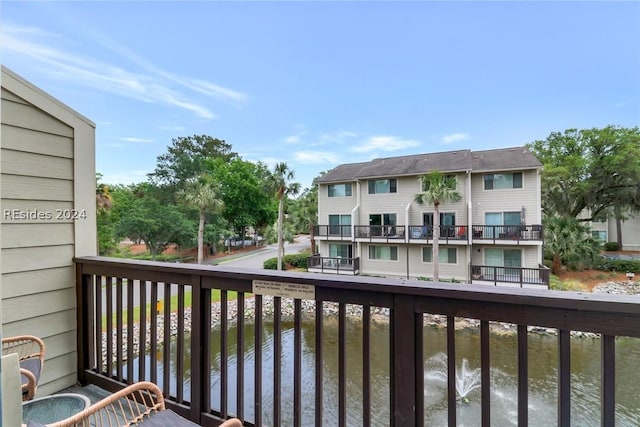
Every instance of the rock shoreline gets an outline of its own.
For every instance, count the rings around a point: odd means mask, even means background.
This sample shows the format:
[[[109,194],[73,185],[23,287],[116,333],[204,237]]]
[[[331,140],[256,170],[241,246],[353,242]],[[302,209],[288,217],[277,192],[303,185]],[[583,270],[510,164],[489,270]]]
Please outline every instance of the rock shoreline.
[[[593,293],[604,294],[640,295],[640,282],[608,282],[593,288]],[[281,305],[281,322],[294,322],[294,304],[293,299],[283,298]],[[389,309],[382,307],[371,307],[371,323],[387,323],[389,319]],[[501,334],[514,334],[517,330],[517,325],[499,322],[491,322],[490,327],[492,333]],[[255,319],[255,298],[245,298],[244,303],[244,315],[245,323],[251,324]],[[441,327],[446,327],[446,316],[424,314],[424,326]],[[310,300],[301,300],[301,307],[302,317],[315,316],[316,301]],[[229,300],[227,307],[227,319],[229,325],[235,325],[237,317],[237,300]],[[272,317],[274,312],[273,297],[263,295],[263,306],[262,310],[263,318]],[[456,329],[479,328],[480,320],[456,318]],[[324,302],[323,313],[328,318],[337,317],[339,313],[339,303]],[[362,306],[346,304],[346,316],[351,319],[362,319]],[[215,327],[220,324],[221,312],[221,303],[213,303],[211,309],[211,326]],[[528,326],[528,332],[551,335],[557,335],[557,329],[534,326]],[[133,325],[133,354],[138,354],[139,344],[139,323]],[[171,313],[170,326],[171,336],[176,336],[178,331],[178,313]],[[186,333],[191,330],[191,311],[187,307],[184,314],[184,328]],[[571,331],[572,336],[588,338],[597,338],[598,334],[579,331]],[[102,338],[102,346],[103,360],[106,359],[107,333],[103,331]],[[164,329],[158,328],[156,340],[161,344],[164,339]],[[151,340],[151,334],[149,325],[147,325],[146,336],[146,343],[147,351]],[[116,332],[114,328],[112,337],[113,341],[112,352],[116,352]],[[122,338],[122,342],[126,344],[128,331],[124,329]],[[164,317],[161,313],[157,318],[158,326],[164,322]],[[124,351],[126,359],[127,349],[125,345]]]

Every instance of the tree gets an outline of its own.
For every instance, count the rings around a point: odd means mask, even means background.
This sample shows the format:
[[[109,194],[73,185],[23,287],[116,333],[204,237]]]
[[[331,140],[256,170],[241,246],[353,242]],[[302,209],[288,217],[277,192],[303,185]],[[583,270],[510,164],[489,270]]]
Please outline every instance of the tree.
[[[220,198],[220,192],[218,187],[213,181],[211,175],[203,174],[197,179],[191,180],[187,183],[186,188],[178,193],[179,200],[189,206],[197,209],[199,214],[199,222],[197,239],[198,249],[198,264],[203,263],[205,219],[207,212],[220,212],[223,206],[223,202]]]
[[[580,220],[588,221],[604,212],[628,212],[640,210],[640,129],[609,126],[601,129],[596,128],[583,130],[569,129],[563,133],[553,132],[544,140],[539,140],[529,144],[529,148],[543,164],[542,181],[542,201],[545,214],[574,217],[584,216]]]
[[[552,258],[552,273],[556,275],[560,273],[563,264],[573,269],[580,269],[587,265],[591,264],[600,251],[600,243],[589,235],[589,228],[576,219],[571,217],[554,215],[547,217],[543,220],[544,228],[544,239],[546,255]]]
[[[102,174],[96,172],[96,204],[98,248],[98,254],[104,255],[117,246],[111,212],[110,211],[113,205],[113,200],[110,191],[109,186],[100,182],[102,178]]]
[[[179,188],[189,180],[199,176],[203,173],[210,172],[208,161],[217,158],[227,162],[237,157],[237,153],[231,151],[232,146],[224,141],[207,135],[194,135],[194,136],[174,138],[166,153],[158,156],[156,170],[148,175],[153,184]]]
[[[244,236],[246,226],[252,226],[256,229],[261,229],[269,224],[273,224],[276,219],[277,213],[271,191],[264,191],[270,176],[267,166],[260,162],[254,163],[237,158],[227,163],[217,158],[212,164],[212,169],[217,181],[221,183],[222,195],[225,207],[223,215],[238,234]]]
[[[292,213],[292,217],[294,224],[299,232],[308,232],[310,236],[311,251],[312,255],[316,253],[316,248],[314,236],[314,227],[318,222],[318,194],[317,185],[314,184],[309,190],[309,188],[305,189],[300,197],[293,202]]]
[[[440,221],[439,208],[442,203],[459,201],[462,195],[456,191],[456,177],[444,175],[438,171],[433,171],[420,177],[421,187],[423,191],[415,196],[415,201],[420,204],[428,203],[434,205],[434,212],[433,221],[434,223],[432,257],[434,282],[439,280],[439,249]]]
[[[154,259],[172,243],[180,245],[193,242],[194,226],[193,222],[189,221],[177,206],[160,202],[156,197],[147,194],[136,199],[123,212],[117,226],[118,235],[129,238],[135,241],[143,241]]]
[[[285,162],[282,162],[275,165],[272,175],[271,181],[278,201],[278,218],[277,222],[278,240],[277,270],[283,269],[284,247],[283,233],[284,213],[284,205],[285,199],[289,196],[296,195],[300,190],[300,184],[295,182],[291,182],[295,177],[294,171],[290,170]]]

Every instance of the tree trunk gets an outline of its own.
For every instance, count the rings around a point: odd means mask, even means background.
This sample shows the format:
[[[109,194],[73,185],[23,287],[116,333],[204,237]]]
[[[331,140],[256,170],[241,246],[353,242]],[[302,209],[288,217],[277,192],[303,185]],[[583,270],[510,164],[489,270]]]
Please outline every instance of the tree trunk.
[[[439,208],[438,204],[434,204],[434,216],[433,221],[434,225],[433,236],[432,259],[433,265],[433,280],[437,282],[439,279],[439,243],[440,227]]]
[[[619,250],[623,250],[623,249],[622,228],[621,223],[622,222],[620,218],[616,218],[616,228],[617,238],[618,248]]]
[[[311,255],[315,255],[316,253],[316,243],[314,237],[314,225],[310,223],[309,228],[310,239],[311,251]]]
[[[283,269],[284,248],[283,233],[283,221],[284,213],[283,215],[284,205],[284,197],[279,198],[278,213],[278,222],[277,227],[278,243],[277,266],[278,271]]]
[[[553,255],[552,272],[554,275],[558,275],[561,271],[562,266],[560,257],[557,253]]]
[[[197,259],[198,264],[202,264],[203,260],[204,239],[205,214],[205,210],[201,210],[200,213],[198,233],[198,255]]]

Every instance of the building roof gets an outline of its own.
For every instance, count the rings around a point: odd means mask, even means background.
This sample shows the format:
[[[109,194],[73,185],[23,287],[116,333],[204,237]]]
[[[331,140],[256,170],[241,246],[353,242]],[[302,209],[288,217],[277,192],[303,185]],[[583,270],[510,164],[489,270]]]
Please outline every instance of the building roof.
[[[476,172],[533,169],[541,168],[542,164],[538,160],[526,147],[512,147],[501,149],[478,151],[462,150],[434,153],[430,153],[375,159],[368,162],[345,164],[336,167],[317,179],[318,183],[338,182],[379,177],[391,177],[421,175],[436,170],[443,172],[463,172],[467,171]]]

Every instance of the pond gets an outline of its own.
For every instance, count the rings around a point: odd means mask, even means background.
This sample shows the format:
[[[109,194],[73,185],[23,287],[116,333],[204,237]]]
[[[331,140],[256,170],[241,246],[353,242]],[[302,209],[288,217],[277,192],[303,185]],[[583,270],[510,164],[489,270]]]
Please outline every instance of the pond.
[[[557,425],[557,336],[530,333],[528,341],[529,363],[529,426]],[[573,425],[600,426],[600,338],[573,337],[571,341],[571,419]],[[515,334],[491,334],[491,391],[492,425],[517,426],[517,342]],[[473,329],[456,330],[457,384],[458,396],[457,413],[458,425],[475,426],[480,420],[480,345],[479,332]],[[425,425],[447,425],[446,374],[446,329],[425,326],[424,341]],[[635,427],[640,426],[640,339],[621,337],[616,342],[616,426]],[[389,425],[389,332],[387,323],[373,323],[371,331],[371,405],[373,425]],[[347,327],[347,425],[362,425],[362,329],[359,321],[349,321]],[[325,319],[323,345],[323,408],[324,426],[337,426],[338,390],[338,324]],[[302,425],[313,425],[315,414],[315,332],[314,323],[303,324],[302,339]],[[283,425],[293,424],[293,325],[284,323],[282,327],[282,361],[281,406]],[[263,424],[271,425],[273,410],[273,334],[271,325],[265,324],[262,347],[263,379]],[[244,363],[245,393],[245,419],[253,420],[253,380],[255,357],[253,350],[253,327],[246,327]],[[235,385],[237,365],[235,330],[230,330],[228,336],[228,408],[231,413],[235,413],[236,401]],[[220,408],[220,364],[219,331],[212,334],[212,408]],[[186,397],[189,392],[189,383],[183,385]]]

